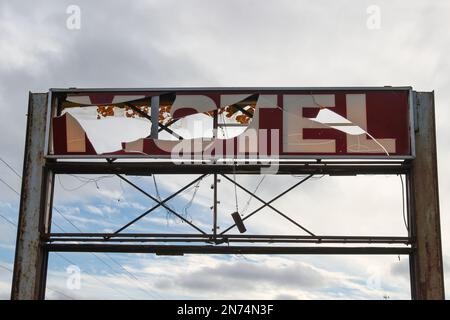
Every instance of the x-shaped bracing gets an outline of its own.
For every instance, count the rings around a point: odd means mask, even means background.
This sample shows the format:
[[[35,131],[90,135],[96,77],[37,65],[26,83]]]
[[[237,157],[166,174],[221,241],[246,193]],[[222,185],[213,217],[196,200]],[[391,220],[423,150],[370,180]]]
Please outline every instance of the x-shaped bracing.
[[[158,199],[150,194],[126,178],[119,174],[117,174],[118,177],[157,203],[156,205],[152,207],[113,233],[113,234],[117,234],[155,210],[161,206],[185,222],[196,230],[205,235],[208,234],[165,204],[167,202],[203,178],[208,174],[204,174],[195,179],[174,193],[163,200]],[[264,204],[262,205],[241,219],[242,221],[246,220],[262,210],[263,208],[268,207],[284,218],[310,235],[314,236],[316,235],[288,216],[276,208],[271,205],[271,203],[277,200],[292,190],[312,177],[313,173],[307,176],[295,184],[267,202],[262,199],[237,182],[233,180],[224,174],[221,174],[224,178],[233,183],[241,189]],[[233,224],[219,234],[219,235],[223,235],[237,225]]]
[[[158,123],[159,128],[158,132],[162,131],[163,130],[169,133],[179,140],[183,140],[184,138],[169,128],[169,126],[179,120],[177,119],[171,121],[166,125],[163,124],[159,122]],[[125,103],[126,107],[127,106],[145,118],[151,121],[152,121],[152,117],[145,112],[144,112],[137,107],[129,103]]]
[[[180,119],[172,119],[166,124],[165,125],[159,122],[158,123],[159,128],[158,132],[164,131],[163,130],[167,132],[176,138],[180,140],[184,139],[182,136],[175,132],[171,129],[169,127]],[[139,114],[143,117],[151,121],[152,121],[152,117],[145,112],[144,112],[139,108],[130,103],[125,103],[126,107],[127,106]],[[244,114],[246,114],[248,117],[253,118],[253,113],[250,112],[245,109],[238,104],[235,104],[232,106],[236,108]]]
[[[312,177],[313,173],[307,176],[298,182],[269,201],[267,202],[262,199],[235,181],[228,177],[224,174],[220,174],[225,178],[264,204],[259,207],[244,217],[243,216],[242,221],[246,220],[260,211],[267,206],[287,220],[289,221],[298,227],[312,236],[316,236],[312,232],[307,229],[271,205],[271,203],[275,201],[289,192]],[[236,226],[236,224],[234,224],[229,227],[220,233],[221,236]]]
[[[165,203],[191,186],[206,176],[206,174],[204,174],[190,182],[190,183],[180,189],[179,190],[163,200],[161,200],[153,196],[132,182],[128,179],[119,174],[116,174],[119,178],[127,183],[157,203],[157,204],[140,215],[113,233],[117,234],[144,217],[156,209],[161,206],[185,222],[196,230],[205,235],[208,234],[168,206]]]

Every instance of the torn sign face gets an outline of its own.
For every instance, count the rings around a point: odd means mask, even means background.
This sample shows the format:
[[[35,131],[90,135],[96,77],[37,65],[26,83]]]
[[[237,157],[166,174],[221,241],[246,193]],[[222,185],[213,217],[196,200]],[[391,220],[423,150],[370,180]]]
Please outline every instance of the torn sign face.
[[[133,92],[120,90],[68,92],[56,96],[59,113],[52,119],[52,148],[50,154],[56,156],[128,156],[162,158],[186,157],[215,158],[251,158],[260,159],[266,157],[284,159],[333,157],[372,158],[407,158],[412,156],[411,139],[409,88],[397,89],[380,89],[357,89],[320,89],[314,90],[286,89],[173,89],[154,91],[144,89]],[[146,120],[149,129],[134,135],[124,135],[114,148],[105,149],[91,137],[97,132],[91,128],[112,114],[123,114],[123,120],[130,120],[137,114],[140,120]],[[152,123],[150,115],[150,99],[155,96],[159,96],[159,136],[155,138],[148,135]],[[102,111],[97,120],[87,122],[78,117],[72,110],[85,108],[94,106]],[[117,123],[109,129],[118,140],[121,132],[132,132],[132,126]],[[196,122],[189,124],[187,120],[194,118]],[[108,133],[104,125],[100,131]],[[191,131],[199,131],[193,137]]]

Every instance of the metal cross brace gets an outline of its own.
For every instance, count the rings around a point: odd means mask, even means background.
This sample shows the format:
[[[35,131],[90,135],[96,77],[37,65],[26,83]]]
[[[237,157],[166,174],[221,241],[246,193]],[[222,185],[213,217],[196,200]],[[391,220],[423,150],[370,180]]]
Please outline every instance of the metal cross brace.
[[[232,180],[223,174],[221,175],[226,178],[226,179],[234,183],[239,187],[263,203],[263,205],[256,209],[254,211],[242,218],[242,222],[243,221],[249,218],[267,206],[282,216],[286,219],[314,237],[316,235],[314,234],[290,218],[281,212],[277,209],[270,205],[273,202],[286,194],[304,182],[311,178],[313,174],[307,176],[286,190],[284,191],[274,198],[267,202],[258,197],[248,190],[236,182]],[[221,236],[236,226],[236,224],[234,224],[229,227],[220,233]]]
[[[129,103],[125,103],[125,105],[129,107],[133,110],[138,113],[142,116],[151,121],[153,121],[152,120],[151,116],[141,110],[137,107]],[[166,131],[175,137],[180,140],[183,140],[184,138],[172,130],[167,126],[161,123],[158,123],[159,128]],[[173,123],[172,121],[171,125]]]
[[[164,201],[160,200],[148,193],[144,190],[126,178],[119,174],[116,174],[118,177],[148,197],[159,204],[186,223],[201,233],[206,235],[207,233],[202,230],[194,224],[175,211],[164,203],[167,199]]]
[[[159,207],[164,203],[165,203],[173,198],[194,184],[208,175],[207,174],[203,174],[196,179],[192,181],[188,184],[183,187],[154,206],[147,210],[137,217],[131,221],[126,224],[122,227],[113,233],[113,234],[117,234],[119,233],[147,215]]]
[[[232,106],[236,108],[244,114],[251,118],[253,118],[253,114],[242,107],[236,104],[235,104]]]
[[[171,126],[173,124],[182,119],[180,118],[176,118],[178,119],[173,119],[168,122],[165,126],[165,128],[160,126],[159,130],[157,131],[160,132]]]
[[[184,138],[169,128],[170,126],[180,120],[181,119],[172,119],[165,125],[161,123],[158,123],[159,128],[158,132],[165,131],[166,131],[175,137],[180,140],[183,140]],[[125,105],[129,107],[133,110],[138,113],[142,116],[151,121],[152,121],[152,117],[135,106],[129,103],[125,103]],[[233,107],[237,108],[237,109],[251,118],[253,117],[253,114],[237,104],[234,104]]]

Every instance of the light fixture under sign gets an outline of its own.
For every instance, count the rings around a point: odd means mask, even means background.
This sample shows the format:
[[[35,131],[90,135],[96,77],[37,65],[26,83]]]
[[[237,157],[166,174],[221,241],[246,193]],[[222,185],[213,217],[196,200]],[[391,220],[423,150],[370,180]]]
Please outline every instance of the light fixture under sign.
[[[236,211],[237,212],[233,212],[231,215],[240,233],[245,233],[247,231],[242,219],[241,220],[240,214]]]

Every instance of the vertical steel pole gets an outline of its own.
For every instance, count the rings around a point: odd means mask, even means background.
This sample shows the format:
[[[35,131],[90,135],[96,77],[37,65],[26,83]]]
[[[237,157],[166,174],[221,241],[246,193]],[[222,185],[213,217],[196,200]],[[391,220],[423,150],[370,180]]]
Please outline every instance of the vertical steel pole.
[[[217,187],[218,187],[217,183],[218,181],[217,174],[214,174],[213,177],[214,180],[213,185],[214,190],[212,191],[214,192],[213,195],[214,202],[213,209],[213,233],[214,241],[216,241],[217,237],[217,225],[218,197],[218,192]]]
[[[408,237],[411,239],[415,239],[415,225],[413,205],[413,196],[411,188],[412,186],[412,181],[411,172],[405,175],[406,179],[405,183],[406,185],[406,195],[407,211],[407,215]],[[414,253],[409,255],[410,280],[410,285],[411,299],[416,299],[416,273],[414,259]]]
[[[53,184],[53,173],[44,169],[45,159],[45,147],[48,93],[30,93],[29,100],[27,125],[21,193],[17,236],[11,299],[45,299],[45,289],[48,254],[44,247],[43,236],[50,229],[51,203]]]
[[[217,239],[217,225],[218,203],[218,176],[215,172],[212,179],[214,179],[213,184],[213,202],[214,200],[213,209],[213,233],[214,241],[218,240]],[[213,120],[213,137],[215,140],[218,136],[218,111],[216,110],[214,111]]]
[[[159,127],[159,114],[160,100],[159,96],[155,96],[151,97],[151,119],[152,123],[151,130],[151,138],[154,139],[158,139]]]
[[[434,92],[416,92],[416,127],[415,131],[416,149],[416,158],[412,161],[411,182],[412,203],[411,222],[411,233],[414,238],[414,252],[410,257],[411,261],[410,266],[412,297],[416,299],[445,299],[441,238],[439,204],[437,166],[435,118]]]

